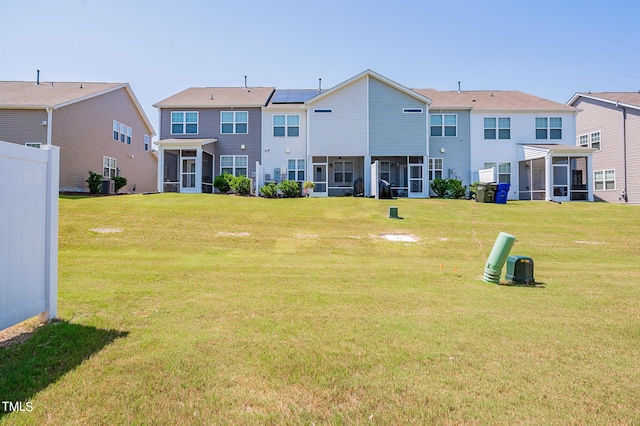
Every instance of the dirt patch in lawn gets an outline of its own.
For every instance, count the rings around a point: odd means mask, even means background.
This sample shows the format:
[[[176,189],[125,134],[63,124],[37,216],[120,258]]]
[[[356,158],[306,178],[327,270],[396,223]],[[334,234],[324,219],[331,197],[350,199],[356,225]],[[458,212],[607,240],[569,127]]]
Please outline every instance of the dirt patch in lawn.
[[[95,233],[103,234],[110,233],[122,233],[123,231],[123,229],[119,228],[92,228],[91,231]]]
[[[415,236],[411,234],[380,234],[380,237],[389,241],[400,242],[417,242],[418,238]]]

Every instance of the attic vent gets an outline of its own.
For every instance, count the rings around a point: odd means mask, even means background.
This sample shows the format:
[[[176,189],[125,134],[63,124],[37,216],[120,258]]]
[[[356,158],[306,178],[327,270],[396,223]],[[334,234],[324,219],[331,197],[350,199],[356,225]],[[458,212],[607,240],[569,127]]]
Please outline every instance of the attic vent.
[[[330,109],[316,109],[315,108],[314,113],[332,113],[332,110]]]
[[[423,109],[421,108],[404,108],[403,111],[403,113],[423,113]]]

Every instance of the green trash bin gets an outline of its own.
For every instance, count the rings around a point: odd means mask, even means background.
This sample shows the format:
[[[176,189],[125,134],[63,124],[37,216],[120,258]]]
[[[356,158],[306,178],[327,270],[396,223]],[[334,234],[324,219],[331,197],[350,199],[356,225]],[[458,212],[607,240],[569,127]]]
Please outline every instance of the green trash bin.
[[[497,188],[497,184],[485,183],[478,183],[477,186],[477,190],[476,201],[486,203],[491,203],[495,202],[495,193]]]

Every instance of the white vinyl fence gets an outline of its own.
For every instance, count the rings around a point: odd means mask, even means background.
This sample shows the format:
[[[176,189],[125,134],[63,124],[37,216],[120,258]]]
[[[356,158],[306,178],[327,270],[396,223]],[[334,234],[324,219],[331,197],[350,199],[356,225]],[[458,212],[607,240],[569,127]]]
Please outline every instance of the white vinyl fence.
[[[0,330],[6,328],[37,315],[44,321],[55,318],[57,314],[58,255],[58,202],[59,180],[59,147],[44,145],[39,149],[0,141]]]

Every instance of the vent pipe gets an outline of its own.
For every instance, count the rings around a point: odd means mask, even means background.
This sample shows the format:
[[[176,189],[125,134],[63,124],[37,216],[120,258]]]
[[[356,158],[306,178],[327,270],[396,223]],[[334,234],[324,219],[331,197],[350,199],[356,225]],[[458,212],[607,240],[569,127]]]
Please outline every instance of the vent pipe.
[[[247,77],[245,74],[244,79],[244,89],[247,89]]]
[[[320,94],[322,90],[321,88],[322,80],[323,79],[319,78],[319,87],[318,91]]]
[[[36,84],[39,85],[40,83],[40,70],[37,70],[37,80]]]
[[[458,93],[462,92],[461,91],[461,81],[458,81]]]

